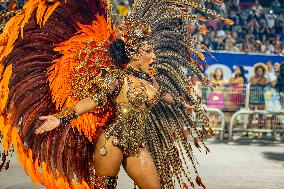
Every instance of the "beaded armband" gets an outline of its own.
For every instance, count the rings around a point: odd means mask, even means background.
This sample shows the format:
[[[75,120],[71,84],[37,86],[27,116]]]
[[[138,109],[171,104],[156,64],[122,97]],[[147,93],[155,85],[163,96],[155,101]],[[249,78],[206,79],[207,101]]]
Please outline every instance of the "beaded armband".
[[[72,120],[77,118],[78,116],[77,117],[77,112],[75,106],[74,106],[70,108],[62,108],[64,109],[60,112],[56,114],[53,115],[60,120],[60,124],[62,125],[66,125],[67,124]]]
[[[104,106],[108,101],[108,99],[106,95],[107,94],[102,93],[100,94],[95,94],[91,96],[91,98],[93,101],[98,103],[98,107]]]
[[[183,107],[184,98],[183,100],[183,98],[178,96],[175,96],[173,97],[174,101],[173,106],[181,108],[179,107]]]
[[[168,92],[164,87],[160,86],[159,90],[158,91],[157,96],[159,100],[163,100]]]

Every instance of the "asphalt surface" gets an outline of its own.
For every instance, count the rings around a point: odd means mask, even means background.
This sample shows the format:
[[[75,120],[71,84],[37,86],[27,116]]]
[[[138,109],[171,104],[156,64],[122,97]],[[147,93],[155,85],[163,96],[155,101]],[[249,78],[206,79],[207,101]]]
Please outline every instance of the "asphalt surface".
[[[195,152],[200,164],[199,171],[202,178],[208,189],[284,189],[284,144],[276,142],[263,140],[241,139],[234,142],[225,143],[210,139],[207,143],[211,151],[210,155],[205,155],[205,153]],[[0,173],[0,189],[31,189],[36,188],[25,174],[23,170],[19,165],[15,156],[12,160],[9,171]],[[122,169],[122,170],[119,176],[118,189],[133,189],[133,182],[128,177]]]

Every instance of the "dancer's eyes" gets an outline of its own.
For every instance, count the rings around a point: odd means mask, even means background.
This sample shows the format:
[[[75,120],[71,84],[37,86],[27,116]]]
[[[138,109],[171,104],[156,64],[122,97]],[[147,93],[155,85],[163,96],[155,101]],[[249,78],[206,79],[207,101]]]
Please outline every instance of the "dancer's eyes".
[[[152,48],[146,48],[141,50],[143,50],[143,51],[147,53],[151,53],[152,52]]]
[[[150,53],[152,52],[152,49],[150,48],[148,49],[146,49],[145,52]]]

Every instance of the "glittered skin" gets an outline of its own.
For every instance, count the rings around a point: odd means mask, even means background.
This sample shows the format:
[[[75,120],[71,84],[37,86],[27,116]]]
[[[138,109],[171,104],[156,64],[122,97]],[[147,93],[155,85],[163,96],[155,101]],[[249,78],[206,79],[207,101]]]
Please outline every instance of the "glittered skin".
[[[138,154],[140,149],[145,147],[146,141],[144,140],[145,136],[144,132],[147,125],[148,117],[150,111],[153,106],[163,99],[165,92],[161,88],[158,90],[154,88],[151,83],[147,82],[149,88],[150,86],[155,92],[154,96],[150,100],[147,94],[147,89],[144,83],[146,79],[150,81],[148,75],[140,71],[135,71],[129,66],[124,77],[119,79],[126,81],[122,88],[127,89],[126,95],[127,99],[127,103],[115,102],[116,111],[115,109],[116,116],[111,124],[106,127],[105,132],[106,136],[105,139],[105,143],[111,136],[115,136],[113,143],[114,146],[120,147],[125,157],[134,156]],[[135,75],[136,75],[141,87],[134,87],[133,82],[129,77]],[[107,150],[104,144],[101,150],[101,155],[103,156],[107,154]],[[115,99],[112,100],[116,101]]]

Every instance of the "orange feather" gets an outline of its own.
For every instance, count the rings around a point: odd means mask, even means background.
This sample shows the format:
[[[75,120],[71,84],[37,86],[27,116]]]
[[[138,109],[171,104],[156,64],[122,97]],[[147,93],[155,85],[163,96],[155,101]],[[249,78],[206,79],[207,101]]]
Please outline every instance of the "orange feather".
[[[205,60],[205,57],[203,53],[199,52],[197,52],[198,57],[203,61]]]
[[[54,11],[60,4],[60,2],[57,2],[51,6],[48,7],[45,14],[43,21],[43,25],[45,25],[45,23],[46,23],[48,19]]]

